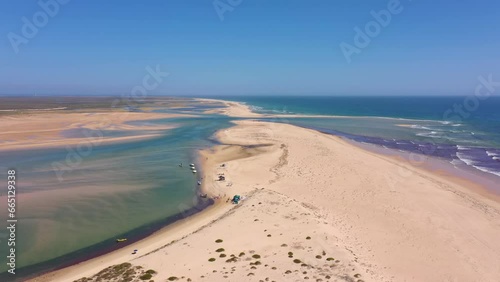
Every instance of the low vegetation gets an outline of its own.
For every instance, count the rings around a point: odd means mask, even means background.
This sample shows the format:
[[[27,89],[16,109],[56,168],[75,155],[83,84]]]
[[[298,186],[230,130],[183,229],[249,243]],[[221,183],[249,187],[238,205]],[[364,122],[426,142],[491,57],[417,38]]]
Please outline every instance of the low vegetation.
[[[146,271],[140,266],[134,266],[130,263],[122,263],[122,264],[111,266],[106,268],[102,270],[98,273],[91,277],[84,277],[74,281],[75,282],[100,282],[104,281],[115,282],[130,282],[144,280],[150,281],[157,273],[155,270],[150,269]]]

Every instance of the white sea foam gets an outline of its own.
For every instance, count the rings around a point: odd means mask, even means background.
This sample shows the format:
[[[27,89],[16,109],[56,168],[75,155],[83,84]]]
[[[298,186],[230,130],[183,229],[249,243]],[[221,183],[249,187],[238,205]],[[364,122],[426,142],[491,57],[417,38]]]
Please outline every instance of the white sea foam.
[[[475,168],[481,171],[499,176],[500,176],[500,172],[492,170],[489,168],[484,167],[480,166],[477,162],[466,157],[465,154],[458,152],[457,151],[456,155],[460,160],[466,164]]]
[[[500,172],[491,170],[491,169],[479,166],[472,166],[475,168],[484,172],[485,172],[499,176],[500,176]]]
[[[256,106],[249,106],[249,108],[253,111],[261,111],[264,109],[262,107]]]
[[[439,138],[442,136],[437,136],[438,132],[434,131],[430,131],[432,132],[423,132],[415,134],[417,135],[417,136],[433,138]]]
[[[464,146],[458,145],[456,145],[457,149],[460,150],[470,150],[470,148]]]
[[[499,154],[493,152],[487,151],[486,150],[486,154],[490,157],[500,156]]]
[[[456,155],[458,159],[470,166],[474,166],[476,163],[476,162],[470,159],[468,159],[466,155],[462,153],[458,152],[457,151]]]
[[[412,124],[410,127],[410,128],[417,129],[432,130],[434,130],[428,127],[422,126],[423,125]]]

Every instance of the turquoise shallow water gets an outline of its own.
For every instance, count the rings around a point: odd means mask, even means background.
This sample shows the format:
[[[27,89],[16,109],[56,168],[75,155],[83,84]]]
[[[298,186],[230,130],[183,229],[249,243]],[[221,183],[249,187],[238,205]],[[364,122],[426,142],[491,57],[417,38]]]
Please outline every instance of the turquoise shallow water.
[[[485,100],[475,100],[471,97],[295,97],[276,96],[226,97],[222,98],[246,103],[255,111],[266,114],[288,114],[327,115],[346,116],[346,118],[276,118],[271,121],[288,123],[315,129],[324,132],[343,136],[359,142],[369,143],[406,152],[414,152],[445,159],[455,166],[465,166],[482,173],[500,178],[500,110],[500,97],[492,96]]]
[[[186,164],[196,161],[197,151],[215,144],[211,137],[219,129],[230,126],[228,117],[213,115],[206,115],[199,118],[181,118],[149,121],[158,124],[177,124],[177,128],[160,132],[160,136],[146,140],[115,144],[92,146],[90,151],[82,150],[81,159],[76,158],[71,154],[75,148],[67,148],[6,152],[0,152],[2,180],[6,178],[7,167],[17,169],[18,191],[17,266],[21,276],[49,270],[117,247],[114,238],[127,237],[129,242],[148,234],[175,219],[195,212],[210,204],[197,196],[198,188],[197,181],[200,174],[193,175]],[[83,132],[69,132],[68,136],[79,137]],[[0,244],[2,254],[7,253],[6,244]],[[6,213],[0,213],[1,223],[6,222]],[[7,270],[3,257],[0,272]],[[181,162],[185,164],[183,168],[177,166]],[[118,133],[114,136],[121,136],[125,133]]]
[[[174,220],[200,210],[208,204],[197,197],[197,178],[186,167],[180,168],[177,163],[194,163],[198,150],[217,143],[210,137],[218,130],[230,126],[232,118],[216,115],[202,115],[197,118],[178,118],[150,121],[146,123],[179,125],[176,129],[160,131],[161,135],[152,139],[124,143],[94,146],[79,159],[71,157],[73,149],[64,148],[8,152],[0,152],[0,178],[6,180],[6,168],[15,168],[18,173],[18,213],[19,223],[17,232],[19,277],[46,271],[106,252],[119,246],[113,241],[119,237],[128,237],[130,242],[145,236]],[[449,160],[451,164],[464,165],[495,176],[500,172],[500,117],[500,98],[491,98],[467,118],[448,120],[443,118],[443,113],[457,103],[463,102],[464,98],[415,98],[273,97],[224,97],[224,99],[245,102],[258,112],[295,114],[344,115],[348,118],[270,118],[264,120],[288,123],[342,136],[357,141],[399,150],[426,154]],[[132,133],[111,131],[87,132],[73,130],[62,133],[67,138],[102,135],[111,136],[125,136]],[[166,112],[200,112],[216,106],[205,105],[200,107],[189,107],[157,111]],[[1,243],[0,252],[7,253],[6,244]],[[0,222],[5,223],[5,213],[0,213]],[[2,260],[0,272],[7,270],[6,265]],[[0,275],[0,281],[5,281],[5,275]]]

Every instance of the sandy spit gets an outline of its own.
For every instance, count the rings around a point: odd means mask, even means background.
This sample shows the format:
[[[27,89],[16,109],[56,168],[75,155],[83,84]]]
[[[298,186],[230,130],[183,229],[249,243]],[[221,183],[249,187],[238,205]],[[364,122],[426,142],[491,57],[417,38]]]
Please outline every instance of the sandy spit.
[[[224,144],[201,153],[205,173],[203,188],[212,197],[219,197],[213,207],[177,223],[137,243],[98,258],[43,276],[31,281],[73,281],[82,277],[91,277],[107,266],[127,262],[157,272],[152,279],[158,281],[177,278],[171,281],[435,281],[498,281],[500,272],[500,204],[497,198],[480,195],[465,185],[445,176],[415,167],[407,163],[361,149],[337,137],[290,125],[253,121],[238,121],[236,126],[219,132],[218,137]],[[236,193],[245,199],[237,206],[226,201]],[[224,173],[226,181],[216,181],[218,175]],[[233,114],[245,114],[245,109],[240,107]],[[132,249],[139,249],[139,254],[131,255]]]

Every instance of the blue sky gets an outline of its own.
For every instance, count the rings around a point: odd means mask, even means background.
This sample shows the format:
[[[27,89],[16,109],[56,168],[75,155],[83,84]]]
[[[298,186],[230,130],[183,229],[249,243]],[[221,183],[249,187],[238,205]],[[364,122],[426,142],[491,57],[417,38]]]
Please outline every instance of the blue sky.
[[[492,74],[500,79],[500,1],[474,0],[437,1],[429,0],[400,0],[400,13],[391,14],[391,22],[372,37],[369,44],[347,60],[339,46],[343,42],[355,47],[355,26],[363,30],[374,19],[371,11],[388,10],[389,0],[342,1],[286,0],[244,0],[219,17],[212,0],[138,1],[98,0],[80,1],[73,0],[59,7],[59,11],[30,38],[23,37],[23,16],[33,23],[33,16],[43,10],[37,1],[1,1],[0,6],[0,94],[118,94],[130,92],[147,74],[146,67],[159,65],[161,70],[171,74],[150,94],[187,95],[454,95],[465,95],[473,93],[478,76]],[[25,38],[25,42],[16,41],[18,54],[11,45],[12,34]],[[217,0],[220,5],[237,4],[238,0]],[[57,0],[40,0],[46,3]]]

